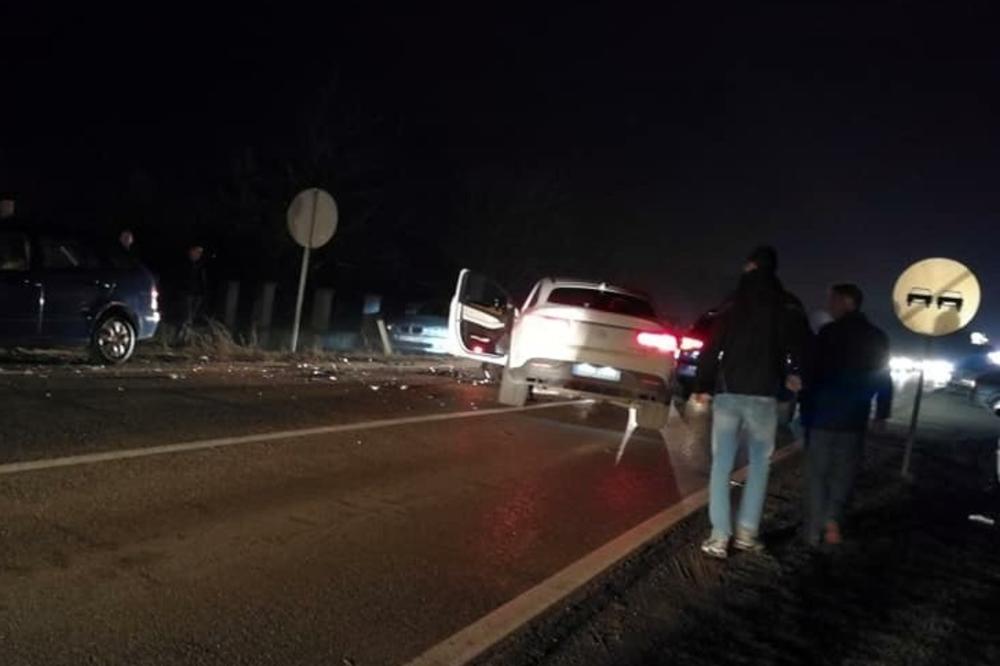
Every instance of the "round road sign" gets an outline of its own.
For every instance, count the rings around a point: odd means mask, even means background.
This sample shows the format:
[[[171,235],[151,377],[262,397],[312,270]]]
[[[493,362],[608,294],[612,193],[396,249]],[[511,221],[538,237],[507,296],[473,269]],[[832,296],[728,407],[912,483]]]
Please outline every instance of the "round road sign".
[[[958,261],[945,258],[930,258],[916,262],[904,271],[897,280],[893,293],[893,304],[896,315],[907,328],[919,334],[931,336],[941,336],[953,333],[966,326],[974,317],[979,307],[981,296],[979,282],[970,269]]]
[[[307,248],[318,248],[329,242],[335,233],[338,221],[338,209],[332,196],[324,190],[317,188],[309,188],[298,193],[289,206],[287,212],[287,225],[292,238],[301,246]]]

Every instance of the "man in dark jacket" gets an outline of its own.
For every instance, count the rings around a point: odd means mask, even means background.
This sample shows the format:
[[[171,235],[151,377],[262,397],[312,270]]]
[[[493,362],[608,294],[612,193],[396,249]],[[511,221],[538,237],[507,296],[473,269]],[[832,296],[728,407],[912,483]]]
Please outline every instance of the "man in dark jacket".
[[[192,245],[187,252],[187,260],[179,273],[177,289],[181,300],[182,315],[183,319],[177,336],[181,342],[186,342],[190,336],[195,322],[201,313],[204,299],[207,292],[207,280],[203,247],[199,245]]]
[[[803,422],[807,429],[806,460],[808,491],[805,539],[816,546],[823,540],[832,545],[841,543],[841,526],[861,460],[865,435],[871,412],[872,399],[877,397],[876,422],[880,427],[890,414],[893,388],[888,365],[889,347],[887,336],[870,322],[860,310],[864,294],[855,284],[839,284],[830,289],[828,309],[834,320],[822,328],[817,337],[814,362],[807,378],[807,387],[803,402]]]
[[[763,548],[758,533],[768,481],[770,457],[774,449],[777,425],[777,396],[783,386],[795,393],[802,387],[799,374],[809,334],[808,321],[798,299],[785,291],[776,276],[777,256],[773,247],[756,248],[747,260],[738,288],[723,305],[714,322],[709,342],[702,353],[695,382],[695,401],[705,404],[712,399],[712,464],[710,484],[710,516],[713,534],[702,545],[703,552],[712,557],[726,558],[733,531],[730,501],[730,480],[742,433],[746,440],[749,456],[749,471],[735,531],[734,547],[741,550],[758,551]]]

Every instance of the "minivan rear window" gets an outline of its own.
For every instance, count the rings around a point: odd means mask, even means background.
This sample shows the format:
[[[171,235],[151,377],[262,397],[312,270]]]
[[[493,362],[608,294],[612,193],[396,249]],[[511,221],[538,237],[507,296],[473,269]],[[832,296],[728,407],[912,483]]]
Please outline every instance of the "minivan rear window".
[[[655,314],[651,304],[646,300],[637,296],[587,288],[567,288],[554,288],[547,299],[548,303],[586,308],[611,313],[647,319],[654,320]]]

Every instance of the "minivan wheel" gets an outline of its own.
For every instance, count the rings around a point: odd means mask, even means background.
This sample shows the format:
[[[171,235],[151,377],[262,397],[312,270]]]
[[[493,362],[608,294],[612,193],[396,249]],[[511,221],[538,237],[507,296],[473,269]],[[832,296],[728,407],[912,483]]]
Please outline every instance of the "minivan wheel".
[[[136,335],[135,328],[128,318],[121,314],[113,313],[107,315],[100,320],[93,334],[91,342],[91,353],[94,359],[101,364],[114,365],[124,363],[130,358],[134,351],[136,343]]]

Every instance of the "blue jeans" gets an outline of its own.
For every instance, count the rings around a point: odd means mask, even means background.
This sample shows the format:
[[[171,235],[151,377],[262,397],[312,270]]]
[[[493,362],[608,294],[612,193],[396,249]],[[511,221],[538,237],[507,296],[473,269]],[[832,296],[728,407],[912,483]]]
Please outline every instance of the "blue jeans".
[[[714,538],[728,538],[732,533],[730,480],[742,434],[748,448],[749,470],[742,498],[737,524],[741,531],[753,536],[757,535],[765,501],[771,455],[775,446],[777,423],[777,400],[769,397],[735,394],[718,394],[713,402],[712,449],[713,457],[710,482],[710,517]]]

